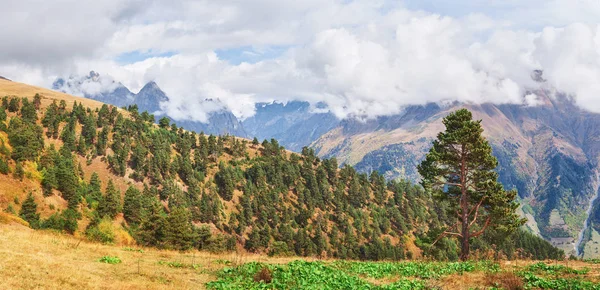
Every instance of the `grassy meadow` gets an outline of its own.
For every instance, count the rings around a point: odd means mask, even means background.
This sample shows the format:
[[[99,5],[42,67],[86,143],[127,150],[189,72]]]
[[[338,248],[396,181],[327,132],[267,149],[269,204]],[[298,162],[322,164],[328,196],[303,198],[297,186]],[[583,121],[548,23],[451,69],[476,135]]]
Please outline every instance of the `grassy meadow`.
[[[47,231],[34,231],[12,219],[5,218],[0,228],[0,289],[7,289],[600,289],[600,265],[590,261],[501,261],[443,262],[417,261],[385,262],[370,262],[310,259],[293,257],[269,257],[265,255],[233,253],[214,254],[196,251],[182,252],[92,243],[78,237]]]

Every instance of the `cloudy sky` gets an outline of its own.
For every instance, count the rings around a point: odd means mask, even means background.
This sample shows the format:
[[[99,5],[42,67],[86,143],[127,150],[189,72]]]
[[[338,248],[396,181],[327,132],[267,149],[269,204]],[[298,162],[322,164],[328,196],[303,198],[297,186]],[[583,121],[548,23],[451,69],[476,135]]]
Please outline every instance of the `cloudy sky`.
[[[326,103],[337,116],[374,116],[398,113],[406,105],[436,101],[457,100],[471,102],[522,103],[535,104],[535,97],[524,97],[525,90],[539,86],[530,77],[531,70],[542,69],[548,85],[575,96],[577,103],[593,111],[600,112],[600,0],[416,0],[396,1],[374,0],[240,0],[184,1],[98,0],[16,1],[0,0],[0,40],[0,75],[19,81],[49,87],[58,76],[85,75],[91,70],[121,82],[136,93],[147,81],[156,81],[172,100],[165,108],[172,115],[203,121],[207,108],[200,102],[207,98],[218,99],[240,118],[253,115],[255,102],[297,100]]]

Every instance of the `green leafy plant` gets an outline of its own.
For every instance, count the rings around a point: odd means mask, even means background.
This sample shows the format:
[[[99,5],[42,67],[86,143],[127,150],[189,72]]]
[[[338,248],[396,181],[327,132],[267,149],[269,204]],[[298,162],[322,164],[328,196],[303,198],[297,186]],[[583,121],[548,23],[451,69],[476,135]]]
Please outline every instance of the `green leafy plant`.
[[[121,259],[115,256],[102,256],[104,257],[100,258],[99,262],[111,264],[118,264],[122,262]]]

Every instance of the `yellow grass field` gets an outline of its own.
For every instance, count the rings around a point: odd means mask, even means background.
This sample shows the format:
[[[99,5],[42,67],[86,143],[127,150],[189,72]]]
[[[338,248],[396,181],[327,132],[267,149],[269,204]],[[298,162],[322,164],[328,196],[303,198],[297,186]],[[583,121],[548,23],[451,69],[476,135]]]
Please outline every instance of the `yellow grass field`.
[[[92,243],[75,237],[47,231],[35,231],[15,222],[4,224],[0,221],[0,289],[205,289],[205,283],[216,279],[216,273],[227,266],[224,261],[229,261],[232,265],[254,261],[269,263],[288,263],[293,258],[271,258],[266,256],[230,253],[217,255],[205,252],[192,252],[184,253],[146,248],[130,248]],[[119,264],[109,264],[98,262],[104,256],[117,256],[123,261]],[[182,264],[187,267],[178,268],[167,265],[173,262]]]
[[[147,248],[117,246],[94,243],[72,236],[46,231],[38,231],[27,228],[15,217],[0,213],[0,289],[205,289],[205,283],[216,280],[219,272],[226,267],[232,267],[253,261],[272,264],[285,264],[300,257],[276,258],[263,255],[231,253],[217,254],[194,251],[185,253]],[[430,280],[428,285],[442,289],[485,289],[498,280],[507,279],[500,275],[492,275],[481,272],[471,272],[443,277],[437,280]],[[547,261],[547,265],[564,265],[574,269],[590,269],[583,279],[597,283],[600,282],[600,265],[574,261]],[[511,273],[533,263],[532,261],[499,261],[502,270]],[[119,257],[123,261],[118,264],[109,264],[98,261],[105,256]],[[376,284],[391,282],[387,279],[379,281],[366,279]],[[301,258],[309,261],[314,259]]]

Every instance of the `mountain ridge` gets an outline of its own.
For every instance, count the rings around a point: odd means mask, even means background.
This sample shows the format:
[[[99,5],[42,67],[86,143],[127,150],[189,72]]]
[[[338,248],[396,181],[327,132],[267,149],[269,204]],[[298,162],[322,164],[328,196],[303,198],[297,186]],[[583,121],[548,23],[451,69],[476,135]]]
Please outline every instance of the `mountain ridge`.
[[[172,116],[163,111],[163,104],[169,101],[169,98],[154,80],[145,84],[137,94],[132,92],[120,82],[117,82],[110,77],[105,77],[92,70],[88,75],[82,77],[72,76],[66,79],[58,77],[52,85],[52,89],[63,92],[77,95],[78,94],[84,97],[120,107],[125,107],[133,105],[137,105],[140,112],[147,111],[155,116],[157,120],[163,117],[168,117],[173,120],[177,120],[183,127],[189,130],[203,132],[216,135],[225,134],[230,134],[242,137],[248,137],[243,128],[240,121],[229,111],[221,110],[216,111],[209,114],[207,122],[181,120],[176,116]],[[217,127],[213,124],[219,124]]]
[[[245,137],[274,138],[289,149],[298,152],[305,146],[313,147],[318,156],[327,158],[336,157],[340,165],[346,164],[353,165],[362,172],[378,171],[389,179],[406,178],[416,182],[419,178],[416,167],[428,149],[431,141],[443,128],[440,120],[452,110],[465,107],[473,111],[476,118],[483,120],[484,134],[489,139],[500,162],[498,170],[502,183],[509,188],[517,188],[523,203],[523,215],[530,218],[529,228],[567,251],[574,251],[577,237],[587,230],[599,228],[600,218],[595,218],[594,222],[586,223],[594,213],[600,209],[600,205],[593,205],[592,214],[582,214],[597,191],[592,184],[600,159],[600,142],[600,115],[582,110],[573,103],[573,99],[547,86],[540,70],[532,73],[532,78],[541,86],[524,94],[530,98],[526,104],[462,104],[457,102],[406,106],[400,114],[364,120],[350,118],[339,120],[330,112],[315,112],[311,103],[300,101],[261,103],[255,104],[256,114],[240,122],[228,111],[222,111],[225,115],[217,119],[213,113],[208,123],[178,121],[185,128],[206,132],[219,131]],[[585,236],[592,237],[593,231]],[[589,223],[588,229],[582,227]]]

